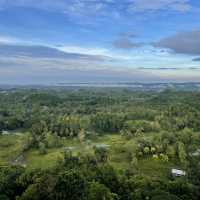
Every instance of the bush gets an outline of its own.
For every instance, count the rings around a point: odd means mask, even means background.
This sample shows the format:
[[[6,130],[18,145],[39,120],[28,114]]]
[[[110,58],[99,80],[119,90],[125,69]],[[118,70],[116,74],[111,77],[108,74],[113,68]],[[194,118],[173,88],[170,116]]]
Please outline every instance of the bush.
[[[47,153],[46,147],[44,143],[40,142],[39,145],[39,153],[42,154],[42,155]]]

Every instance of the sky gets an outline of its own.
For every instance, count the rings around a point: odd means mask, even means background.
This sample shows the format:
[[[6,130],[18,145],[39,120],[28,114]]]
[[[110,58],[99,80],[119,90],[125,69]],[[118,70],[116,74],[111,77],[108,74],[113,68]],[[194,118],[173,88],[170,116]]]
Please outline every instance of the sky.
[[[121,82],[125,81],[138,82],[189,82],[193,81],[200,82],[200,1],[196,0],[55,0],[0,0],[0,84],[49,84],[73,82]]]

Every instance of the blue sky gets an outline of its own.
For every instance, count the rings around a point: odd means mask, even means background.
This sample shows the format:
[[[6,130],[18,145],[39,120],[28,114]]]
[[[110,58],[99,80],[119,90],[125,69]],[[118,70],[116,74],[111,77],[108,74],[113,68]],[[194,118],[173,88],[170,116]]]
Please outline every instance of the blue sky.
[[[79,81],[143,81],[147,82],[162,81],[200,81],[200,2],[196,0],[80,0],[0,0],[0,83],[49,83]]]

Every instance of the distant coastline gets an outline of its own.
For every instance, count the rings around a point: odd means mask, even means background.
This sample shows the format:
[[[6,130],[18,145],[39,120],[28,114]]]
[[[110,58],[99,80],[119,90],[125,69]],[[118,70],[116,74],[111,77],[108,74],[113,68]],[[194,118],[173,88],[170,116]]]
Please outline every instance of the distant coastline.
[[[65,82],[67,83],[61,82],[63,83],[45,84],[32,84],[22,85],[14,84],[10,85],[6,84],[0,84],[0,90],[2,93],[5,89],[6,90],[25,89],[58,89],[56,88],[65,89],[70,89],[89,88],[118,88],[135,90],[148,91],[162,91],[168,89],[174,90],[189,91],[200,91],[200,82],[171,82],[164,82],[160,83],[154,82],[150,83],[134,82]]]

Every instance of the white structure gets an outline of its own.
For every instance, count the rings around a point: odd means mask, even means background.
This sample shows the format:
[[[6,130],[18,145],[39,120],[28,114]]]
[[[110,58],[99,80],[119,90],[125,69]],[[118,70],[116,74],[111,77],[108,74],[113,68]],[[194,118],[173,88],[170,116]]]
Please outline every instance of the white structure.
[[[185,176],[186,174],[186,172],[182,170],[174,169],[172,169],[171,172],[174,177],[176,177]]]
[[[192,152],[192,156],[200,156],[200,149],[197,149],[193,154]]]

